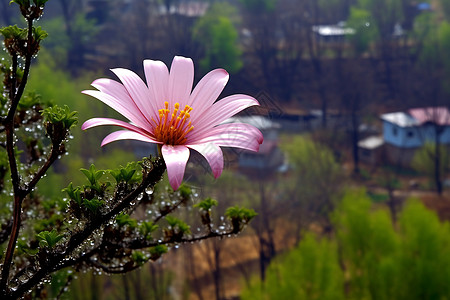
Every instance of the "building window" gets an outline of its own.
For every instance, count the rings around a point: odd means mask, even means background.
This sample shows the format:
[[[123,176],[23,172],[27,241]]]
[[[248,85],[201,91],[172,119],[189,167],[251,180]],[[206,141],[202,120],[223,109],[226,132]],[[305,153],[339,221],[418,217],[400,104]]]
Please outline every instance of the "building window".
[[[414,132],[412,130],[408,130],[407,133],[407,137],[410,138],[414,137]]]
[[[398,132],[397,127],[393,127],[393,131],[392,132],[394,136],[397,136]]]

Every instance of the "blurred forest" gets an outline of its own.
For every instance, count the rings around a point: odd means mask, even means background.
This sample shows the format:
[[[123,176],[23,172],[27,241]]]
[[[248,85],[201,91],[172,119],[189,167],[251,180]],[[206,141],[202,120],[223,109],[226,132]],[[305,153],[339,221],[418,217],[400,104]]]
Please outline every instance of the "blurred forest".
[[[417,1],[413,0],[50,0],[40,24],[49,33],[30,76],[28,90],[37,92],[45,99],[78,110],[81,123],[94,116],[115,116],[114,112],[99,102],[81,94],[99,76],[113,77],[110,68],[121,67],[130,69],[143,76],[142,60],[157,59],[169,63],[175,55],[191,57],[196,65],[197,80],[213,68],[224,68],[232,75],[223,95],[245,93],[257,97],[262,107],[256,111],[270,124],[262,129],[265,139],[257,166],[243,152],[229,151],[225,153],[227,170],[217,181],[205,173],[204,162],[193,154],[185,178],[199,195],[219,200],[219,211],[234,203],[244,203],[259,213],[241,236],[220,240],[213,240],[172,250],[167,256],[128,275],[99,276],[102,272],[84,274],[70,284],[70,290],[62,299],[346,299],[449,299],[448,283],[450,274],[448,221],[450,214],[448,145],[427,144],[416,152],[409,167],[381,159],[374,164],[363,161],[358,142],[372,133],[381,134],[380,114],[418,107],[450,107],[450,0]],[[59,188],[84,179],[79,170],[94,162],[98,168],[111,168],[153,153],[154,149],[143,143],[121,142],[100,149],[100,140],[111,128],[104,128],[83,132],[78,128],[74,133],[69,156],[56,166],[38,188],[49,197],[63,197]],[[7,0],[0,0],[0,26],[23,22]],[[284,126],[292,118],[316,120],[295,128]],[[63,285],[55,275],[52,285]]]

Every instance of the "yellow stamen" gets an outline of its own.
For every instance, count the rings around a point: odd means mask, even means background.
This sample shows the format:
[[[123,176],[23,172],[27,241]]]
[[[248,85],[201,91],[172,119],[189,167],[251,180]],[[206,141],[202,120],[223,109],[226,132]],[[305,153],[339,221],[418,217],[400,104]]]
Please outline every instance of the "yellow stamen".
[[[180,104],[175,102],[173,112],[170,111],[168,102],[166,101],[164,104],[164,109],[158,109],[159,117],[159,122],[152,119],[152,125],[154,129],[154,135],[155,139],[165,144],[172,145],[178,145],[183,144],[187,141],[186,135],[194,129],[189,120],[192,107],[186,105],[184,109],[180,110]],[[187,122],[187,126],[185,125]]]

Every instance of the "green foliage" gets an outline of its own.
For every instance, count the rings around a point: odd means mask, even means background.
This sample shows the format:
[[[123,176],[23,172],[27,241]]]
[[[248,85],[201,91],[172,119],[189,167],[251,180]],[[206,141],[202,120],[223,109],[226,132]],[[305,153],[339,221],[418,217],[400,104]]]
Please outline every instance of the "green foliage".
[[[4,43],[5,47],[10,54],[14,55],[23,54],[23,49],[27,39],[27,29],[19,28],[16,24],[11,26],[0,28],[0,32],[4,37]]]
[[[59,123],[63,124],[63,129],[68,130],[78,122],[77,111],[71,111],[69,107],[65,105],[61,107],[57,105],[43,109],[42,114],[44,118],[44,122],[49,122],[54,124]]]
[[[303,238],[298,247],[271,263],[267,271],[266,280],[263,284],[254,281],[251,286],[242,293],[241,298],[243,300],[258,299],[262,300],[295,299],[344,299],[344,273],[340,268],[339,264],[337,246],[335,241],[330,241],[325,238],[319,239],[313,234],[308,233]]]
[[[10,54],[16,56],[21,56],[25,57],[29,52],[33,55],[39,51],[40,45],[39,47],[40,42],[48,36],[47,32],[43,30],[40,26],[36,27],[32,27],[31,44],[32,45],[28,45],[28,29],[23,28],[19,28],[17,25],[0,28],[0,32],[4,37],[4,43],[5,47]]]
[[[431,74],[438,74],[442,80],[439,80],[440,86],[447,96],[450,94],[450,88],[444,83],[450,79],[450,58],[448,54],[450,50],[450,22],[445,20],[444,21],[440,20],[436,14],[427,13],[429,14],[422,14],[416,18],[415,26],[413,34],[415,37],[422,38],[423,42],[422,48],[417,49],[419,56],[418,65]]]
[[[35,41],[39,43],[40,42],[43,40],[48,37],[48,33],[39,26],[37,27],[33,27],[33,37]]]
[[[194,205],[194,207],[198,208],[201,210],[205,211],[209,211],[213,206],[217,206],[218,205],[218,201],[209,197]]]
[[[401,271],[399,275],[400,285],[397,292],[401,295],[396,299],[447,299],[450,294],[450,288],[448,284],[450,277],[450,257],[448,254],[448,249],[450,245],[450,229],[448,223],[441,223],[435,213],[424,208],[423,204],[416,200],[408,203],[400,217],[399,223],[400,227],[400,233],[403,238],[398,252]]]
[[[450,288],[447,283],[450,279],[450,258],[447,253],[450,242],[450,228],[448,223],[442,223],[434,212],[428,210],[418,200],[409,200],[401,213],[397,226],[393,225],[387,209],[375,207],[363,191],[354,191],[346,194],[340,205],[333,215],[333,221],[336,232],[334,236],[319,240],[310,233],[305,234],[298,247],[273,262],[268,270],[265,284],[256,281],[242,294],[242,299],[395,299],[403,300],[436,299],[447,299],[450,294]]]
[[[130,217],[131,216],[125,213],[120,213],[120,214],[116,216],[116,223],[117,223],[119,227],[129,226],[129,227],[133,228],[137,227],[137,220]]]
[[[350,15],[347,21],[347,26],[356,30],[355,34],[347,36],[350,41],[351,41],[355,48],[356,54],[360,55],[368,50],[371,43],[375,41],[378,35],[377,29],[373,23],[372,17],[370,12],[364,9],[359,9],[355,7],[351,7]]]
[[[443,54],[447,54],[450,50],[450,23],[445,21],[441,23],[439,28],[438,35],[440,43],[441,53]],[[448,58],[448,55],[443,55],[442,54],[441,59],[444,64],[445,70],[447,71],[447,75],[449,75],[450,73],[450,58]]]
[[[183,199],[187,199],[192,195],[192,191],[190,187],[187,184],[183,183],[182,183],[178,189],[177,191]]]
[[[43,231],[36,235],[37,239],[39,240],[39,244],[41,248],[42,247],[52,248],[65,236],[61,234],[58,234],[56,230],[54,229],[51,231]]]
[[[233,227],[233,232],[236,233],[242,230],[243,226],[244,226],[250,222],[257,214],[253,209],[250,209],[237,206],[227,208],[225,215],[231,222]]]
[[[166,236],[179,238],[183,236],[185,234],[189,234],[190,232],[190,226],[188,225],[183,221],[173,216],[169,215],[165,217],[165,219],[169,226],[166,230],[165,232]]]
[[[17,250],[19,255],[25,254],[32,255],[36,255],[39,251],[39,249],[38,248],[32,249],[27,243],[27,241],[21,239],[17,241]]]
[[[78,204],[78,206],[81,206],[83,201],[81,194],[81,188],[79,187],[74,188],[73,185],[72,181],[68,186],[68,187],[63,189],[62,191],[67,193],[70,198]]]
[[[128,183],[132,183],[138,181],[141,177],[139,172],[135,172],[137,171],[138,163],[135,162],[131,162],[126,165],[126,167],[120,166],[120,168],[113,170],[109,170],[109,173],[113,176],[117,183],[123,182]]]
[[[255,217],[258,214],[252,209],[244,208],[237,206],[232,206],[234,207],[229,207],[226,211],[225,215],[230,219],[233,220],[238,219],[244,222],[244,223],[248,223],[251,219]]]
[[[38,94],[34,92],[30,92],[23,96],[21,100],[18,105],[18,109],[21,110],[26,110],[30,109],[34,106],[38,106],[39,105],[43,102],[42,99],[41,95]]]
[[[143,235],[145,239],[151,239],[151,233],[155,231],[159,228],[159,225],[155,224],[151,221],[144,221],[139,224],[139,232]]]
[[[447,150],[447,147],[443,145],[439,145],[439,149],[436,149],[436,145],[434,143],[426,142],[423,147],[415,152],[413,159],[411,163],[412,167],[417,171],[430,177],[430,179],[434,179],[435,169],[435,160],[438,159],[439,161],[440,174],[444,174],[450,166],[450,157]]]
[[[202,17],[198,19],[193,29],[193,38],[199,41],[205,48],[205,57],[199,62],[203,70],[207,70],[220,67],[226,69],[231,73],[237,73],[243,66],[240,56],[242,55],[238,45],[238,35],[237,30],[229,17],[224,14],[229,14],[225,8],[223,15],[219,13],[216,6],[222,7],[224,3],[218,3],[211,6],[211,9]]]
[[[373,297],[377,299],[397,299],[395,297],[390,296],[395,288],[395,283],[399,276],[396,261],[396,252],[399,246],[399,237],[395,232],[392,225],[390,216],[387,210],[377,210],[370,213],[371,205],[371,201],[363,191],[347,193],[338,209],[334,215],[334,222],[336,226],[337,233],[337,237],[342,253],[342,260],[346,262],[345,267],[350,277],[348,284],[353,299],[363,299]]]
[[[146,256],[143,252],[139,251],[133,251],[132,256],[133,261],[137,263],[136,264],[141,266],[142,265],[146,262],[147,262],[147,260]]]
[[[363,9],[369,12],[373,18],[374,25],[379,33],[379,38],[384,39],[388,39],[391,37],[395,24],[402,21],[404,16],[403,17],[402,0],[359,0],[357,8]]]
[[[105,203],[103,200],[99,200],[99,199],[94,198],[92,199],[85,199],[83,200],[83,204],[91,213],[95,215],[98,214],[100,209]]]
[[[291,205],[294,200],[297,208],[292,210],[292,218],[298,222],[299,214],[309,218],[313,215],[328,218],[328,214],[333,210],[335,203],[341,196],[342,183],[346,179],[331,150],[325,146],[313,141],[310,137],[298,136],[287,136],[283,137],[280,147],[286,155],[290,166],[294,174],[291,179],[283,180],[283,183],[287,191],[285,200]]]
[[[101,192],[102,189],[98,180],[104,175],[105,171],[103,170],[96,170],[94,164],[91,164],[89,170],[82,168],[80,170],[86,177],[90,183],[90,187],[95,190],[99,192]]]
[[[163,245],[158,245],[149,249],[150,253],[151,254],[150,259],[154,261],[161,257],[161,255],[162,255],[168,252],[168,250],[167,246]]]

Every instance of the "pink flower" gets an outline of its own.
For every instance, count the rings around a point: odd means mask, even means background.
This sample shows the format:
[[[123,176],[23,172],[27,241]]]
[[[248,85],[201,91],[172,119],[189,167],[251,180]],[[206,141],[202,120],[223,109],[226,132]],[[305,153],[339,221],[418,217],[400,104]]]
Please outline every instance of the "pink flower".
[[[147,85],[142,81],[140,77],[130,70],[119,68],[112,70],[121,82],[103,78],[95,80],[91,85],[98,90],[87,90],[82,93],[95,97],[127,118],[130,122],[106,118],[94,118],[86,121],[82,126],[83,130],[102,125],[114,125],[126,129],[114,132],[105,137],[102,142],[101,146],[117,140],[132,139],[161,145],[161,152],[166,164],[170,184],[175,191],[182,181],[191,149],[200,153],[208,162],[216,179],[223,171],[223,154],[220,147],[235,147],[258,152],[259,146],[263,141],[263,137],[260,131],[251,125],[242,123],[222,124],[225,120],[248,107],[260,104],[252,97],[240,94],[232,95],[215,102],[229,79],[228,73],[222,69],[215,69],[204,76],[192,91],[194,76],[194,65],[190,58],[175,56],[172,62],[170,72],[162,61],[144,60],[144,68]]]

